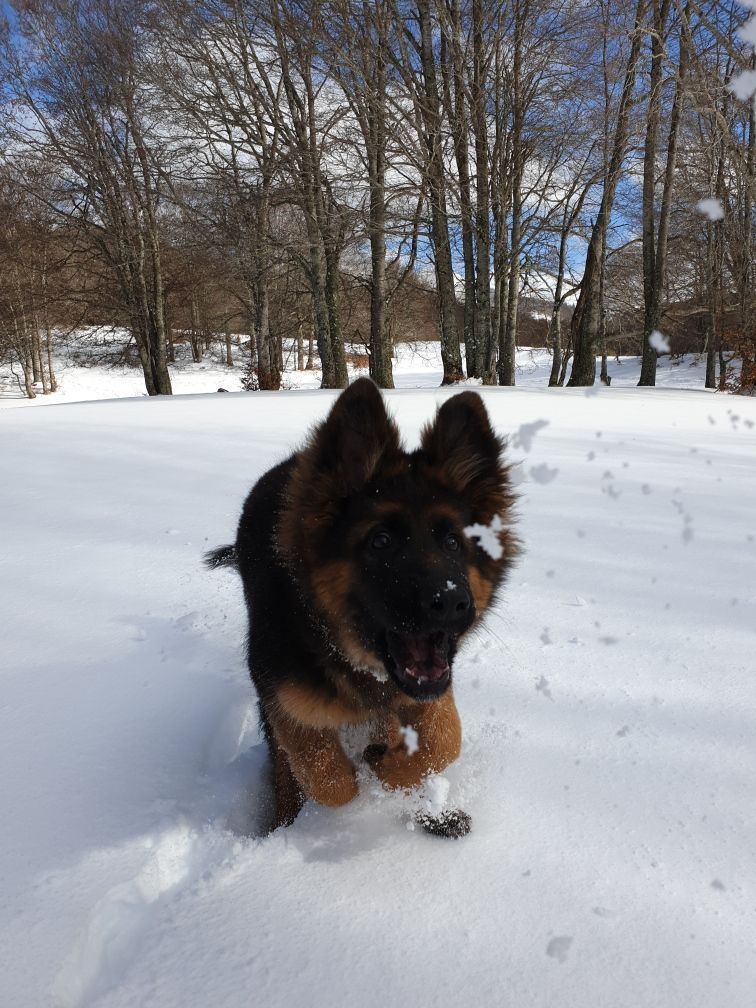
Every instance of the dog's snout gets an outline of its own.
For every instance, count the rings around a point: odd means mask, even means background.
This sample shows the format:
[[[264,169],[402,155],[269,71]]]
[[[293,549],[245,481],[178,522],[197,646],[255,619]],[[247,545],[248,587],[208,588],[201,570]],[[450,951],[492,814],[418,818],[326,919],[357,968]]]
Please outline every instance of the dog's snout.
[[[449,622],[463,619],[471,609],[472,601],[470,593],[466,587],[448,583],[443,588],[427,592],[424,607],[428,616],[436,622]]]

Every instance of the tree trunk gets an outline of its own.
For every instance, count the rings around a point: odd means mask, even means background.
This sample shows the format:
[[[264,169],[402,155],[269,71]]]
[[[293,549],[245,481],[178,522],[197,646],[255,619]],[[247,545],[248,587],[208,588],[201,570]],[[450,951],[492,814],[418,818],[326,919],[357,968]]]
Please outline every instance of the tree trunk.
[[[552,350],[552,360],[549,379],[549,387],[556,387],[559,383],[559,376],[561,356],[561,307],[555,302],[550,320],[548,340]]]
[[[348,384],[348,374],[343,336],[341,331],[340,304],[339,247],[334,239],[326,247],[326,294],[329,324],[329,333],[334,371],[334,388],[345,388]]]
[[[654,0],[655,22],[652,38],[652,57],[648,120],[644,161],[643,216],[644,330],[643,355],[639,386],[655,386],[658,353],[650,342],[651,334],[658,328],[661,300],[666,282],[667,246],[679,133],[688,61],[687,30],[688,4],[682,16],[685,23],[680,31],[679,46],[679,62],[676,74],[675,91],[670,119],[664,180],[659,218],[658,235],[654,240],[654,207],[656,136],[660,112],[664,49],[662,38],[670,7],[669,0]]]
[[[706,363],[705,387],[709,389],[717,389],[716,372],[716,354],[712,341],[708,349]]]
[[[269,303],[267,287],[264,278],[260,275],[256,295],[255,333],[257,344],[257,373],[259,388],[264,391],[276,391],[280,389],[281,379],[275,338],[270,330]]]
[[[575,187],[570,192],[564,210],[561,225],[557,272],[551,318],[549,328],[548,341],[552,348],[552,363],[549,380],[549,386],[554,387],[560,384],[561,343],[562,331],[561,316],[563,300],[564,273],[565,275],[568,240],[572,225],[579,214],[585,195],[588,191],[586,186],[576,207],[572,210],[569,204],[569,199],[574,195]]]
[[[753,395],[756,391],[756,317],[752,307],[753,251],[753,205],[756,188],[756,100],[752,99],[749,104],[747,152],[745,165],[744,194],[741,221],[741,247],[736,279],[737,283],[740,320],[740,339],[741,371],[737,390],[741,393]],[[752,72],[756,71],[756,50],[750,59],[750,68]]]
[[[476,253],[476,280],[474,326],[475,335],[474,376],[483,378],[485,384],[490,384],[494,381],[493,361],[494,353],[491,324],[491,249],[489,151],[488,136],[489,126],[486,115],[486,65],[484,49],[483,0],[473,0],[472,7],[473,29],[473,61],[472,116],[475,145],[476,169],[476,198],[475,221]]]
[[[370,327],[370,345],[369,368],[370,377],[380,388],[389,389],[394,388],[391,354],[391,349],[386,322],[386,253],[385,230],[385,210],[382,190],[371,195],[370,244],[371,248]],[[375,198],[376,205],[372,206]]]
[[[572,357],[572,337],[570,333],[567,347],[564,349],[559,376],[558,384],[559,388],[564,386],[566,378],[568,365]]]
[[[443,371],[442,385],[451,384],[464,378],[456,316],[456,300],[446,201],[445,178],[438,89],[432,44],[433,34],[430,0],[416,0],[420,29],[420,53],[425,93],[424,112],[428,154],[425,168],[431,214],[431,237],[434,250],[438,300]]]
[[[643,22],[647,0],[638,0],[636,10],[630,51],[625,73],[607,174],[605,179],[600,207],[589,239],[583,279],[571,326],[574,354],[569,386],[592,386],[595,381],[596,346],[600,337],[601,317],[601,265],[604,258],[608,226],[628,140],[630,114],[638,61],[643,35]]]
[[[375,100],[368,103],[368,119],[366,123],[369,139],[367,154],[370,191],[369,224],[369,235],[371,255],[370,314],[370,343],[369,370],[370,376],[380,388],[390,389],[394,387],[390,345],[386,320],[386,208],[385,204],[386,134],[385,118],[386,112],[386,75],[384,55],[379,44],[375,60],[376,83]]]
[[[304,370],[304,350],[303,327],[303,323],[300,322],[297,331],[297,371],[300,372]]]
[[[42,354],[41,340],[39,327],[36,316],[33,321],[34,327],[32,337],[33,369],[36,376],[35,381],[41,383],[44,396],[49,393],[48,384]]]
[[[464,55],[462,39],[460,0],[451,0],[449,11],[450,20],[448,46],[444,33],[441,37],[441,69],[443,77],[445,101],[453,141],[459,191],[461,236],[464,278],[463,337],[465,348],[465,360],[468,377],[481,377],[480,361],[475,324],[476,294],[475,255],[473,237],[473,207],[471,193],[469,154],[470,141],[465,100],[466,84]],[[451,62],[446,56],[447,49],[451,51]]]
[[[33,380],[35,384],[43,382],[43,374],[41,358],[41,351],[38,331],[32,319],[34,328],[29,337],[30,345],[30,352],[33,376]]]
[[[195,292],[193,289],[191,297],[191,333],[190,337],[191,343],[193,362],[197,363],[201,362],[203,355],[200,333],[199,311]]]
[[[50,386],[50,392],[53,393],[57,391],[58,385],[53,363],[51,330],[49,326],[46,322],[45,329],[46,354]]]
[[[507,293],[506,322],[500,337],[498,373],[499,385],[515,386],[516,350],[520,277],[520,254],[522,218],[522,184],[525,161],[525,153],[523,149],[524,103],[522,89],[522,49],[523,39],[521,6],[514,4],[514,35],[512,47],[512,125],[511,154],[513,170],[512,191],[512,215]]]
[[[32,399],[36,398],[36,392],[34,388],[33,369],[30,360],[22,358],[21,362],[24,381],[24,387],[27,398]]]
[[[499,384],[505,386],[515,386],[517,326],[520,278],[521,204],[521,193],[523,164],[516,163],[512,194],[512,220],[509,268],[507,282],[505,323],[502,342],[499,348],[499,359],[498,372]]]
[[[166,342],[167,346],[166,350],[167,358],[167,363],[171,364],[175,364],[176,360],[174,336],[172,325],[172,322],[165,307],[164,308],[164,315],[166,331]]]

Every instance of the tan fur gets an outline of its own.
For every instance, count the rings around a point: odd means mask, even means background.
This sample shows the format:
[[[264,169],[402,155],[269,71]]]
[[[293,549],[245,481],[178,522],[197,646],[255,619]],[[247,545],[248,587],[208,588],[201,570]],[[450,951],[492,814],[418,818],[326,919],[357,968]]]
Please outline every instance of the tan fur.
[[[318,569],[313,573],[311,581],[317,605],[321,611],[328,619],[342,655],[357,669],[375,670],[380,674],[385,674],[383,663],[374,653],[363,646],[349,625],[349,603],[348,598],[352,583],[353,567],[349,561],[334,561]]]
[[[294,721],[280,711],[268,716],[275,742],[285,753],[294,778],[306,797],[329,807],[336,807],[346,804],[356,796],[358,789],[354,767],[344,752],[335,730],[312,728]]]
[[[342,725],[359,723],[366,719],[365,711],[336,695],[331,696],[320,689],[316,689],[300,683],[286,683],[277,691],[277,699],[280,706],[291,719],[306,726],[320,729],[327,728],[336,729]]]
[[[357,637],[348,626],[341,625],[337,634],[340,651],[354,669],[375,673],[382,678],[386,677],[385,666],[379,657],[360,643]]]
[[[324,614],[341,619],[348,610],[347,601],[352,582],[352,564],[347,561],[334,561],[324,565],[312,574],[312,584],[318,605]]]
[[[461,724],[451,688],[436,701],[429,703],[415,703],[402,709],[396,721],[387,723],[390,733],[387,739],[388,748],[380,758],[371,761],[376,774],[387,788],[410,789],[419,785],[428,774],[442,771],[460,755],[462,737]],[[418,750],[410,756],[398,727],[398,723],[412,726],[418,734]]]
[[[491,581],[484,577],[482,573],[474,566],[470,565],[468,568],[468,581],[473,598],[476,613],[479,617],[486,610],[490,602],[493,588]]]

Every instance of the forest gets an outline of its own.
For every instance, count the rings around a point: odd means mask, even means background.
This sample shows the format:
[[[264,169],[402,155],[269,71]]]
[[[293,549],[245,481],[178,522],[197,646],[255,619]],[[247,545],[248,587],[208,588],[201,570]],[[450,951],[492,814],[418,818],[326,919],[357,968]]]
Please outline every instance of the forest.
[[[0,36],[0,362],[14,371],[28,396],[55,390],[54,346],[85,325],[123,325],[149,394],[169,394],[176,339],[188,339],[197,359],[212,341],[243,343],[249,389],[281,387],[284,344],[308,348],[326,389],[346,386],[348,353],[359,347],[378,386],[392,389],[392,348],[398,340],[439,339],[445,385],[470,377],[490,386],[516,384],[515,351],[521,345],[544,345],[551,353],[550,385],[589,386],[606,377],[607,353],[642,354],[640,385],[654,386],[659,352],[705,354],[707,387],[753,393],[756,383],[754,216],[756,56],[749,7],[729,0],[597,0],[310,0],[18,0],[6,5]]]

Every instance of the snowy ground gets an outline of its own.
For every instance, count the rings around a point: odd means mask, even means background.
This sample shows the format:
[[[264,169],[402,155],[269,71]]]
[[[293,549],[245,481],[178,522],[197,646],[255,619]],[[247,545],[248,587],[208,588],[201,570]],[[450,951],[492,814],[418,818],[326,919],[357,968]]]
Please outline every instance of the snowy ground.
[[[55,393],[30,400],[24,397],[9,372],[0,370],[0,408],[127,397],[146,395],[141,369],[132,367],[83,367],[74,364],[62,347],[54,362],[60,389]],[[200,364],[192,362],[188,346],[179,346],[178,363],[170,368],[174,394],[215,393],[220,388],[235,392],[242,388],[243,353],[234,347],[235,366],[230,368],[221,363],[222,357],[215,348]],[[393,365],[396,388],[435,388],[440,384],[442,373],[439,343],[434,343],[398,344]],[[699,356],[689,355],[673,360],[666,355],[659,358],[657,383],[658,387],[704,389],[705,360]],[[543,388],[548,385],[552,357],[544,350],[524,348],[517,352],[517,382],[518,386]],[[640,357],[627,357],[609,360],[608,370],[612,378],[612,387],[636,386],[640,375]],[[283,382],[286,389],[319,389],[321,377],[320,371],[294,371],[295,356],[290,349],[286,356]],[[126,339],[122,330],[114,330],[115,340],[120,344]],[[84,330],[74,346],[84,349],[83,337],[90,332]],[[367,371],[349,367],[353,377]]]
[[[5,411],[0,419],[3,459],[1,624],[4,628],[0,737],[5,812],[0,825],[0,1004],[36,1008],[93,1005],[103,1008],[504,1005],[514,1008],[753,1008],[756,998],[756,700],[754,688],[756,443],[756,401],[673,389],[622,389],[604,390],[491,389],[483,392],[499,430],[513,434],[512,455],[521,459],[521,532],[527,551],[487,629],[460,656],[454,677],[466,737],[461,759],[447,772],[452,800],[474,816],[472,835],[454,843],[407,830],[402,799],[382,796],[366,771],[359,799],[338,811],[309,807],[292,828],[261,839],[241,835],[266,793],[264,759],[242,657],[244,618],[240,587],[232,572],[205,572],[201,551],[232,539],[242,498],[253,480],[291,448],[333,399],[320,392],[136,399]],[[410,444],[446,391],[391,392],[388,400]]]

